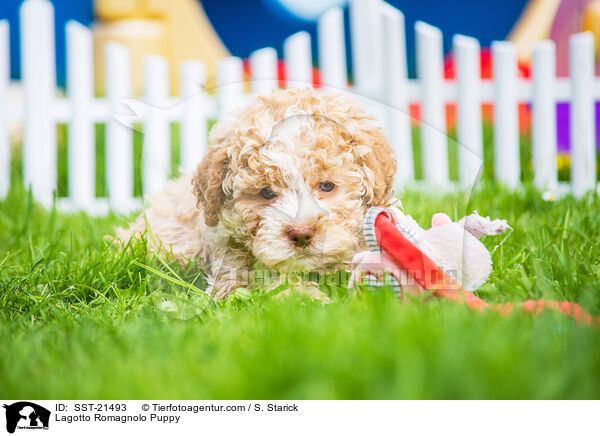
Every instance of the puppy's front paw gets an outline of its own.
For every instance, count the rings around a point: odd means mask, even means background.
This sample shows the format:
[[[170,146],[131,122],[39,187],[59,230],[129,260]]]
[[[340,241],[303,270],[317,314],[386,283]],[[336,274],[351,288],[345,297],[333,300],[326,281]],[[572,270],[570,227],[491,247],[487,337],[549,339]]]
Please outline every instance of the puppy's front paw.
[[[213,299],[217,299],[224,300],[230,295],[235,292],[235,290],[239,288],[244,287],[243,283],[228,281],[217,281],[209,285],[206,291]]]
[[[328,303],[331,301],[329,297],[316,286],[305,286],[300,289],[294,288],[288,288],[283,291],[278,293],[274,298],[281,300],[295,294],[307,297],[314,301],[319,301],[324,303]]]
[[[309,298],[314,301],[320,301],[328,304],[331,300],[325,293],[321,291],[317,283],[304,280],[300,277],[296,276],[291,276],[287,277],[281,277],[280,281],[287,280],[286,288],[274,297],[278,299],[283,299],[295,294]]]

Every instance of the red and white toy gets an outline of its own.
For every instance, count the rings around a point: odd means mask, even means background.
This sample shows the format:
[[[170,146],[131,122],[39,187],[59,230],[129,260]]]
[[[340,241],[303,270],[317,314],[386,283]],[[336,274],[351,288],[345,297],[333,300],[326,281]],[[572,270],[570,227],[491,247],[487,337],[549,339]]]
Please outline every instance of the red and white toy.
[[[380,277],[386,272],[395,278],[403,292],[422,292],[423,288],[431,288],[431,278],[423,277],[423,266],[433,273],[439,269],[453,282],[459,282],[465,290],[473,291],[486,282],[492,270],[492,260],[489,252],[479,239],[487,235],[498,235],[510,228],[505,220],[491,220],[474,213],[454,223],[446,214],[438,213],[432,217],[432,227],[428,230],[422,229],[410,215],[406,215],[396,208],[370,208],[363,223],[365,239],[371,251],[360,252],[353,258],[353,272],[350,282],[350,288],[365,275]],[[422,283],[417,280],[420,276],[427,280]],[[403,235],[407,240],[403,241],[397,237]],[[395,253],[402,254],[399,258]],[[396,245],[390,245],[394,240]]]
[[[505,220],[491,220],[475,213],[453,223],[446,214],[435,214],[432,219],[432,227],[428,230],[422,229],[413,218],[394,208],[373,207],[368,210],[363,227],[365,240],[371,251],[360,252],[354,257],[349,288],[353,288],[355,284],[369,278],[370,283],[379,283],[386,272],[394,278],[401,298],[408,293],[421,293],[428,289],[435,296],[466,304],[471,308],[480,310],[491,309],[507,314],[516,306],[527,312],[537,313],[543,309],[554,309],[572,317],[578,322],[600,326],[600,318],[594,318],[576,303],[541,300],[529,300],[520,304],[507,303],[494,306],[487,303],[471,292],[487,281],[492,270],[491,254],[479,239],[487,235],[498,235],[510,228]]]

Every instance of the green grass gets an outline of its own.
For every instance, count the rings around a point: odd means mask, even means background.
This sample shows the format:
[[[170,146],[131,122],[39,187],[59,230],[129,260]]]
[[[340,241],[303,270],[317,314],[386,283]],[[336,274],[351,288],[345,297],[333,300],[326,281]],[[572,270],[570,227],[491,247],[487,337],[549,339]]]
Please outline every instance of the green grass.
[[[263,290],[237,295],[223,303],[213,304],[188,286],[182,286],[140,267],[144,264],[175,277],[139,244],[120,250],[102,238],[128,219],[124,217],[90,218],[84,214],[68,215],[41,210],[22,190],[13,189],[8,199],[0,204],[0,293],[0,395],[4,398],[239,398],[598,398],[600,394],[600,330],[574,325],[572,321],[551,313],[534,318],[520,313],[504,319],[496,313],[476,314],[444,302],[400,303],[385,291],[348,296],[343,286],[324,286],[333,299],[328,306],[297,297],[281,301]],[[595,315],[600,314],[599,252],[600,202],[597,196],[578,201],[568,198],[552,203],[543,202],[533,190],[512,194],[490,185],[472,195],[407,193],[402,196],[406,209],[425,226],[432,213],[443,209],[455,218],[473,209],[507,219],[516,230],[493,255],[494,271],[490,281],[477,293],[491,303],[545,297],[579,302]],[[172,262],[168,265],[184,280],[205,286],[195,267],[181,268]],[[498,237],[485,241],[491,249],[498,242]]]
[[[433,398],[600,398],[600,330],[574,324],[571,320],[550,312],[535,317],[517,312],[505,319],[496,313],[473,313],[464,308],[440,301],[401,303],[385,290],[347,295],[344,274],[326,277],[322,289],[331,296],[331,304],[323,304],[295,296],[282,300],[263,289],[242,290],[225,302],[214,303],[196,290],[207,286],[198,266],[183,267],[170,260],[164,264],[147,252],[142,242],[119,248],[103,238],[131,218],[120,216],[93,218],[83,213],[70,215],[39,208],[18,182],[20,158],[15,152],[13,186],[7,199],[0,203],[0,396],[4,398]],[[515,230],[505,243],[493,252],[494,270],[489,282],[477,294],[488,302],[523,301],[530,298],[566,299],[579,303],[594,315],[600,315],[600,199],[593,195],[580,200],[567,197],[555,202],[542,202],[540,194],[528,187],[514,194],[488,182],[474,193],[401,193],[406,212],[428,227],[431,214],[443,210],[456,219],[476,209],[482,214],[507,219]],[[66,175],[66,151],[60,150],[59,180]],[[103,127],[98,126],[98,157],[103,157]],[[503,237],[486,239],[485,244],[492,250]],[[106,194],[101,177],[97,181],[97,193]],[[527,138],[522,139],[525,149],[522,158],[527,159]],[[451,148],[450,157],[455,163],[456,148]],[[141,169],[136,169],[138,192]],[[58,189],[66,189],[66,178]],[[338,277],[340,284],[328,283]]]

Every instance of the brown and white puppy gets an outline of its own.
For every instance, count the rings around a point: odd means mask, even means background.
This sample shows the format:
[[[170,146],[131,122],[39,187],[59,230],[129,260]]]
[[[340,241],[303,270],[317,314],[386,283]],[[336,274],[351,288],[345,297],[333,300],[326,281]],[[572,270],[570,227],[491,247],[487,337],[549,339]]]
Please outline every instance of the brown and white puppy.
[[[231,118],[215,125],[210,134],[208,151],[193,177],[185,176],[170,183],[163,192],[150,198],[150,207],[126,230],[119,231],[118,235],[125,240],[149,226],[149,236],[155,248],[159,247],[183,260],[199,256],[209,268],[210,295],[223,298],[252,279],[253,268],[258,264],[275,271],[326,272],[343,268],[359,250],[365,249],[361,230],[364,214],[371,205],[388,206],[396,167],[393,151],[381,130],[353,99],[344,94],[321,94],[307,88],[275,91],[255,98]]]

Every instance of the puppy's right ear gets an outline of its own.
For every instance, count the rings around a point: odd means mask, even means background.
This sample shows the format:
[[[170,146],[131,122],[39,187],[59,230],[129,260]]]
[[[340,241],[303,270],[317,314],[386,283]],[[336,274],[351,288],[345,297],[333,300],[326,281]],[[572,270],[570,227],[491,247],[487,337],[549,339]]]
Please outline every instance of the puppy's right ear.
[[[198,206],[202,205],[205,221],[208,226],[215,226],[219,220],[219,212],[225,201],[226,195],[223,189],[223,183],[229,167],[229,163],[227,147],[216,144],[208,147],[207,152],[197,169],[192,181],[193,189],[197,199]]]

